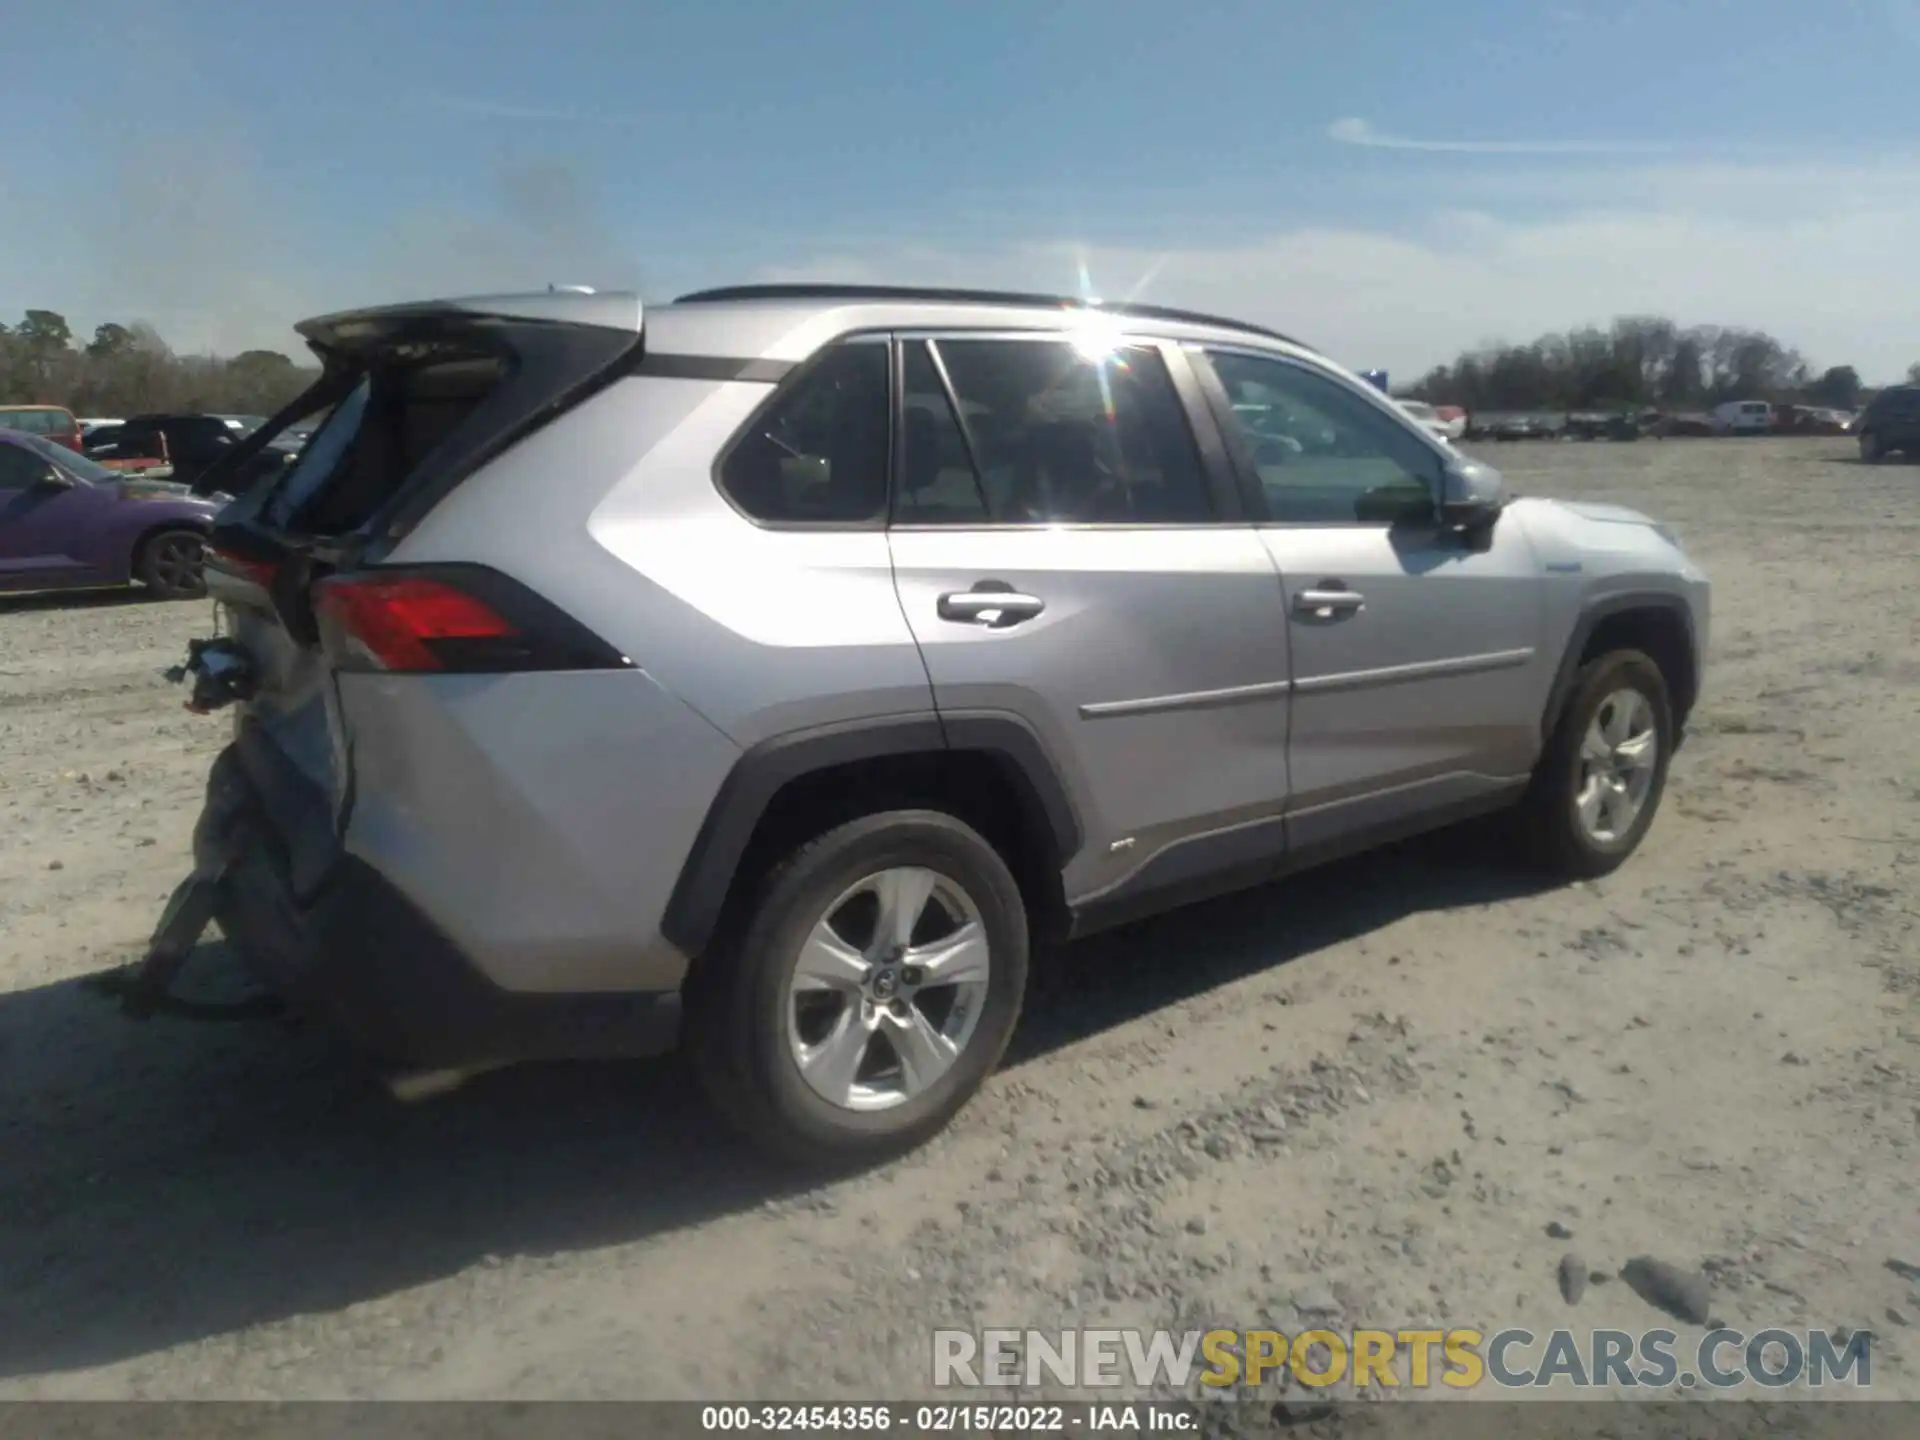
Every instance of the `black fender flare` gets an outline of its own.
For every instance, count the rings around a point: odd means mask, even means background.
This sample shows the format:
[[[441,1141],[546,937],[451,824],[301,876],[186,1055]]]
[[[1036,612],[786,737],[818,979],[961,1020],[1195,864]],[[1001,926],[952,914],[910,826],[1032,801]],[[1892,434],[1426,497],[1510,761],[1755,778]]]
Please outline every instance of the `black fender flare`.
[[[1586,601],[1575,619],[1542,712],[1540,733],[1543,741],[1550,739],[1569,697],[1587,643],[1601,622],[1613,616],[1636,611],[1657,610],[1669,612],[1677,619],[1686,636],[1693,663],[1696,691],[1699,684],[1702,660],[1690,610],[1684,598],[1666,591],[1632,591],[1603,596]]]
[[[776,794],[786,785],[809,774],[844,764],[887,757],[955,751],[988,752],[1010,767],[1029,790],[1062,864],[1080,849],[1083,831],[1059,770],[1037,732],[1017,715],[995,711],[940,714],[930,711],[846,722],[789,732],[762,741],[742,753],[719,788],[682,867],[660,924],[664,937],[685,954],[697,957],[711,941],[740,863],[760,821]]]

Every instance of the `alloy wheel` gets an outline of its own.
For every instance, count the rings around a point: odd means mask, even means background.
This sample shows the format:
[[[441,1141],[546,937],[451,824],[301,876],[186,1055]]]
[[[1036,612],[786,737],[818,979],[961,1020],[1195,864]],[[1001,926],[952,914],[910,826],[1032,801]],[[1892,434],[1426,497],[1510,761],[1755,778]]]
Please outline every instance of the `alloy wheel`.
[[[863,877],[827,906],[797,955],[787,990],[788,1048],[797,1069],[813,1092],[834,1106],[855,1111],[886,1110],[918,1097],[951,1069],[971,1041],[986,1001],[992,961],[978,906],[959,884],[928,868],[894,867]]]
[[[1575,812],[1582,830],[1594,843],[1613,845],[1629,833],[1640,816],[1651,790],[1659,758],[1659,735],[1654,709],[1648,698],[1637,689],[1623,688],[1609,693],[1596,709],[1584,735],[1579,754],[1580,774],[1574,797]]]

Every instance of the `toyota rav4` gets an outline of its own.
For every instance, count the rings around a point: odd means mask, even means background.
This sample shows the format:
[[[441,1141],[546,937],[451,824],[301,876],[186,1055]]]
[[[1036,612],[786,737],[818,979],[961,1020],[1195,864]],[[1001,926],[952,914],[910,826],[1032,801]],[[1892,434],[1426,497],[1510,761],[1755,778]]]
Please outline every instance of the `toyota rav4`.
[[[1302,344],[1252,325],[1165,309],[980,292],[782,285],[706,292],[646,311],[633,295],[558,292],[405,305],[322,317],[298,327],[324,366],[316,387],[236,446],[223,471],[312,413],[328,417],[295,462],[226,509],[208,547],[208,585],[229,623],[189,663],[199,709],[235,702],[233,740],[212,768],[192,874],[163,919],[142,983],[160,991],[208,915],[278,993],[327,1012],[416,1089],[507,1062],[686,1049],[722,1111],[785,1153],[846,1161],[906,1148],[941,1128],[994,1069],[1014,1029],[1034,949],[1477,814],[1509,809],[1527,857],[1568,877],[1608,873],[1642,842],[1702,679],[1709,584],[1666,528],[1623,508],[1512,497],[1496,471],[1437,440],[1385,395]]]

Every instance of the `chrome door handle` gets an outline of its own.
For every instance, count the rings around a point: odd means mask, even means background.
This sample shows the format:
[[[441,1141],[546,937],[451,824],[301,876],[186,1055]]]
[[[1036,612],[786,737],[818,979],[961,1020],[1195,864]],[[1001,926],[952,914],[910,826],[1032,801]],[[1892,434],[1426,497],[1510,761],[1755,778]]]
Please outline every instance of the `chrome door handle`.
[[[1294,601],[1295,612],[1322,620],[1358,613],[1365,608],[1364,596],[1358,592],[1341,588],[1313,588],[1297,592]]]
[[[1041,598],[1007,589],[991,588],[991,581],[970,590],[940,594],[937,603],[937,612],[942,619],[956,622],[981,624],[991,628],[1002,628],[1043,613],[1046,604]]]

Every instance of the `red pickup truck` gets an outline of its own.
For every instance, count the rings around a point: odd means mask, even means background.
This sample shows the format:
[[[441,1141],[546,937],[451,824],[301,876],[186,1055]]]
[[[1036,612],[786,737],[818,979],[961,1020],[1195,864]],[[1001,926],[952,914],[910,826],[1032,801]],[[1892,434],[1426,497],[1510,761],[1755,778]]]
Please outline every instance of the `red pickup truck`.
[[[46,405],[25,405],[21,406],[0,406],[0,428],[13,429],[36,435],[78,453],[84,453],[79,423],[72,412],[63,407]]]

